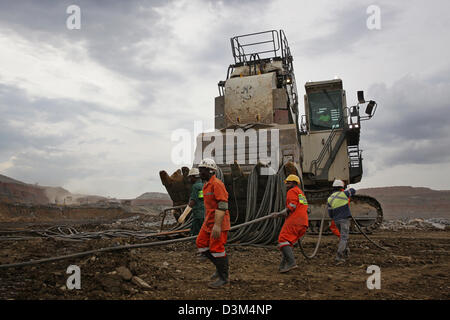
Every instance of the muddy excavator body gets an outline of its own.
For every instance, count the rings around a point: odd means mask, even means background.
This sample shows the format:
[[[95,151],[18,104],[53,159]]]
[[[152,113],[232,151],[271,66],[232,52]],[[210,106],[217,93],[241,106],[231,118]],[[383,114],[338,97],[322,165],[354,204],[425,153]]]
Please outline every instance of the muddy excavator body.
[[[293,66],[293,60],[285,33],[280,29],[231,37],[231,46],[234,63],[228,67],[226,79],[218,83],[219,94],[215,99],[215,131],[202,133],[197,138],[193,166],[197,166],[202,158],[214,158],[219,168],[218,177],[223,180],[228,191],[231,220],[234,224],[244,222],[250,215],[249,210],[260,210],[258,203],[268,211],[281,208],[285,196],[274,194],[285,192],[282,179],[289,174],[297,174],[300,178],[311,210],[309,216],[310,225],[309,232],[318,232],[320,222],[327,210],[326,201],[331,192],[333,181],[338,178],[348,184],[354,184],[361,181],[363,173],[362,152],[359,147],[361,123],[372,118],[378,105],[373,100],[365,101],[363,91],[358,92],[358,104],[349,107],[342,80],[338,79],[305,83],[303,116],[299,111],[299,102]],[[352,214],[367,233],[375,229],[382,223],[382,209],[377,200],[366,196],[355,196],[350,203]],[[173,201],[175,207],[188,202],[191,187],[187,178],[188,168],[184,167],[170,176],[164,171],[160,172],[161,180]],[[366,106],[364,114],[360,114],[361,106]],[[274,182],[273,175],[278,177],[278,184]],[[325,214],[326,223],[330,222],[329,216]]]

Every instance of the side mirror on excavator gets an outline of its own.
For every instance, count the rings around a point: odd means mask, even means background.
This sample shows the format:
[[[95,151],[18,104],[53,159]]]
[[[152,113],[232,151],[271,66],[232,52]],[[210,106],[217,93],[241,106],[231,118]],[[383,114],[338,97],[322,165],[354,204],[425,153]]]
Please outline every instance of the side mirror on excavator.
[[[367,120],[371,119],[374,115],[377,107],[377,103],[375,101],[371,100],[370,100],[367,105],[365,110],[366,116],[361,116],[360,120]],[[364,91],[357,91],[358,103],[358,105],[366,103],[364,96]],[[355,108],[358,109],[360,108]]]
[[[365,111],[366,116],[361,116],[360,119],[362,121],[371,119],[374,115],[377,107],[377,103],[375,101],[371,100],[370,100],[367,105]]]
[[[376,105],[376,102],[372,100],[371,99],[367,106],[365,112],[369,117],[371,117],[374,115],[372,114]]]

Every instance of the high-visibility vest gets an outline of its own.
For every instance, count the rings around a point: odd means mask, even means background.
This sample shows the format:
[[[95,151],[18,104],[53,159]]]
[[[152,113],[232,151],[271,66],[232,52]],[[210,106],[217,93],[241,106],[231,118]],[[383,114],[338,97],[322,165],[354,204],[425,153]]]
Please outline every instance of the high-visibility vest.
[[[299,193],[301,194],[298,194],[299,203],[304,205],[308,205],[308,203],[306,198],[303,194]]]
[[[298,196],[299,204],[304,205],[308,205],[308,203],[306,197],[301,193],[299,193]],[[289,206],[294,210],[298,207],[295,204],[291,203],[290,203],[287,205]]]
[[[328,204],[329,208],[334,209],[347,205],[349,202],[349,200],[345,192],[341,191],[336,191],[338,192],[334,192],[328,199]]]

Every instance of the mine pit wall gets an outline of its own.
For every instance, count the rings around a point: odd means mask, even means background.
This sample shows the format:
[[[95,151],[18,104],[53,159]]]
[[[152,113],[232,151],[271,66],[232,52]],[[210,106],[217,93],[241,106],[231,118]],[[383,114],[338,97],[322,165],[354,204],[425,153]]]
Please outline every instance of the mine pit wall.
[[[52,223],[82,220],[94,221],[109,220],[131,217],[133,213],[127,212],[123,207],[85,207],[36,205],[6,203],[2,202],[0,205],[0,223],[9,222],[52,222]]]
[[[28,203],[47,204],[49,201],[45,192],[42,188],[35,186],[25,184],[11,183],[0,182],[0,201],[5,200],[13,202]]]

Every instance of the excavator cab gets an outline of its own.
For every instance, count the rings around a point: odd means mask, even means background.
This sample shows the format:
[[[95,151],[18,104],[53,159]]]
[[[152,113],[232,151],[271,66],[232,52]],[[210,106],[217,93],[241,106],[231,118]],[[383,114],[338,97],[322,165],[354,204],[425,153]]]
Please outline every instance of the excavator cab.
[[[342,88],[342,81],[338,80],[328,89],[322,88],[316,84],[314,87],[306,85],[307,92],[305,100],[309,122],[309,131],[311,132],[329,130],[342,128],[343,124],[341,120],[344,112],[343,107],[345,103],[345,92]]]

